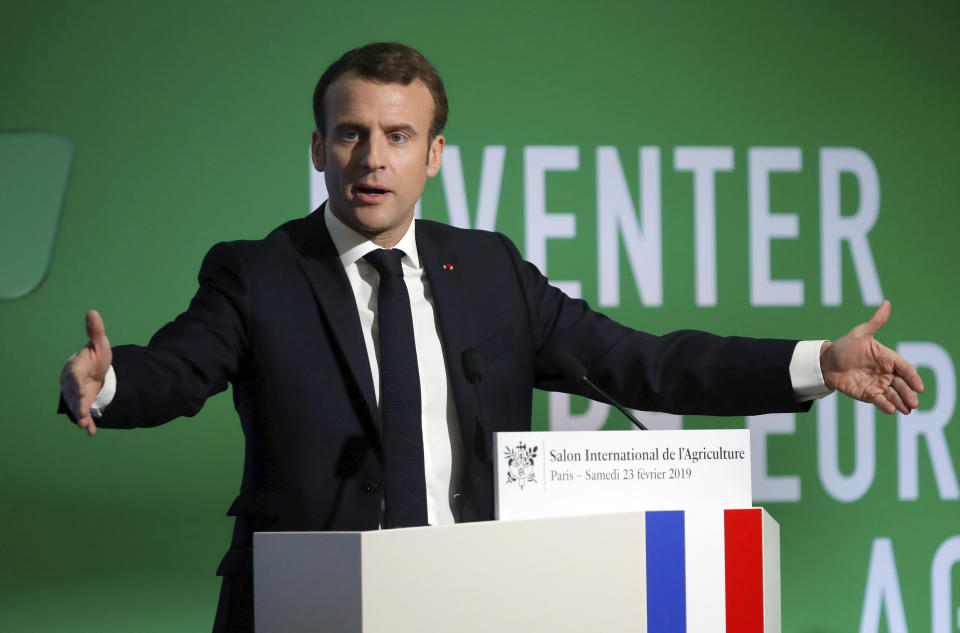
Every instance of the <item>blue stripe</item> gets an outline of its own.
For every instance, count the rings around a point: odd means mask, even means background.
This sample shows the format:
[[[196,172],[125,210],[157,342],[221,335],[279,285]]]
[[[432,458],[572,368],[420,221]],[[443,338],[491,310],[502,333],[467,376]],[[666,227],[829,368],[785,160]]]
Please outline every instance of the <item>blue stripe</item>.
[[[649,633],[686,633],[685,556],[684,533],[684,513],[680,511],[648,511],[646,515],[646,545],[647,617]]]

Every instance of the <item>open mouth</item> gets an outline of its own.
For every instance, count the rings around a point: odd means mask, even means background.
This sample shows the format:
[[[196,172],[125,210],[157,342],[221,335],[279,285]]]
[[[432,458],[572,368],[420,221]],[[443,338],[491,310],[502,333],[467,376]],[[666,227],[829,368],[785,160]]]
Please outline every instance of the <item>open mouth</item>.
[[[362,204],[375,205],[384,201],[390,192],[389,190],[377,186],[355,185],[353,189],[355,200]]]
[[[380,196],[389,192],[386,189],[377,187],[361,186],[354,187],[354,192],[359,195]]]

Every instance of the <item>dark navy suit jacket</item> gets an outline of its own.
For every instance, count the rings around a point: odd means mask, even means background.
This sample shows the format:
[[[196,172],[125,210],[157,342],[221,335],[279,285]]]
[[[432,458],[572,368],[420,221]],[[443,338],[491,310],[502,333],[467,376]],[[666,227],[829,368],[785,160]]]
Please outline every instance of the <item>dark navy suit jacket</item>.
[[[282,225],[262,240],[221,243],[210,249],[201,267],[198,290],[186,311],[156,333],[147,347],[117,346],[113,354],[120,388],[98,425],[109,428],[154,426],[199,411],[207,398],[230,385],[246,439],[242,489],[228,512],[236,517],[232,546],[217,571],[222,575],[249,574],[253,530],[376,530],[381,512],[383,467],[372,378],[354,297],[320,211]],[[439,332],[461,428],[470,497],[480,519],[492,519],[494,486],[486,439],[491,432],[529,430],[533,388],[591,395],[580,384],[563,377],[551,361],[557,349],[566,349],[586,365],[593,380],[629,407],[689,414],[744,415],[803,409],[793,395],[788,368],[795,342],[718,337],[697,331],[681,331],[658,337],[624,327],[560,292],[500,234],[459,229],[428,221],[417,221],[416,238],[435,304]],[[461,353],[470,347],[479,350],[484,365],[480,388],[489,429],[478,423],[480,407],[461,367]]]

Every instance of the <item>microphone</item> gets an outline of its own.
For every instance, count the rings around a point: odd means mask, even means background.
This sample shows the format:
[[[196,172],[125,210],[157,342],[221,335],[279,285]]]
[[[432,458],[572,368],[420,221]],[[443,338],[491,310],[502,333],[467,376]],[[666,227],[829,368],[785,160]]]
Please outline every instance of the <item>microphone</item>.
[[[612,397],[591,381],[587,376],[587,368],[576,358],[566,351],[561,349],[557,351],[553,359],[555,364],[565,376],[573,380],[585,382],[588,385],[596,392],[611,403],[633,423],[639,430],[649,430],[640,421]]]
[[[489,460],[492,459],[492,437],[487,425],[487,419],[479,387],[480,383],[483,378],[483,364],[481,356],[478,350],[474,348],[468,348],[462,351],[461,359],[464,373],[468,381],[473,384],[480,411],[477,421],[484,437],[483,448],[485,452],[484,458]]]

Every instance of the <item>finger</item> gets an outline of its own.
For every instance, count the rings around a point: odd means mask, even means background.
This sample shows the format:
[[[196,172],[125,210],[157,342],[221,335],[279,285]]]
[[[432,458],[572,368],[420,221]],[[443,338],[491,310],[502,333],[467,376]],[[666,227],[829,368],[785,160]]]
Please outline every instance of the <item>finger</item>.
[[[889,401],[888,401],[883,393],[880,393],[875,396],[873,400],[873,404],[879,409],[885,413],[890,414],[895,413],[896,409],[894,405]]]
[[[102,318],[96,310],[89,310],[86,315],[86,328],[90,343],[97,352],[102,352],[105,348],[110,347],[105,333],[105,327]]]
[[[917,396],[905,380],[899,377],[895,377],[892,384],[894,389],[891,391],[895,391],[902,402],[908,410],[902,412],[907,413],[910,410],[916,409],[919,405],[919,400]]]
[[[91,408],[93,403],[93,397],[81,397],[76,401],[75,406],[68,403],[73,411],[79,427],[87,431],[88,435],[91,436],[95,434],[97,429],[94,419],[91,412]]]
[[[96,432],[97,428],[94,419],[88,409],[85,415],[77,418],[78,427],[87,431],[88,436],[93,436]]]
[[[82,417],[88,424],[93,425],[93,420],[91,410],[96,394],[86,390],[82,396],[79,399],[78,405],[79,411],[77,415]],[[84,426],[86,429],[86,423]]]
[[[920,393],[924,392],[924,385],[914,365],[897,355],[894,361],[894,372],[899,377],[915,392]]]
[[[866,323],[862,325],[865,334],[871,336],[877,332],[887,321],[890,315],[892,306],[889,300],[884,300],[880,306]]]
[[[893,405],[896,410],[903,414],[908,414],[910,410],[905,404],[898,390],[892,386],[886,389],[883,393],[883,397],[891,404]]]

